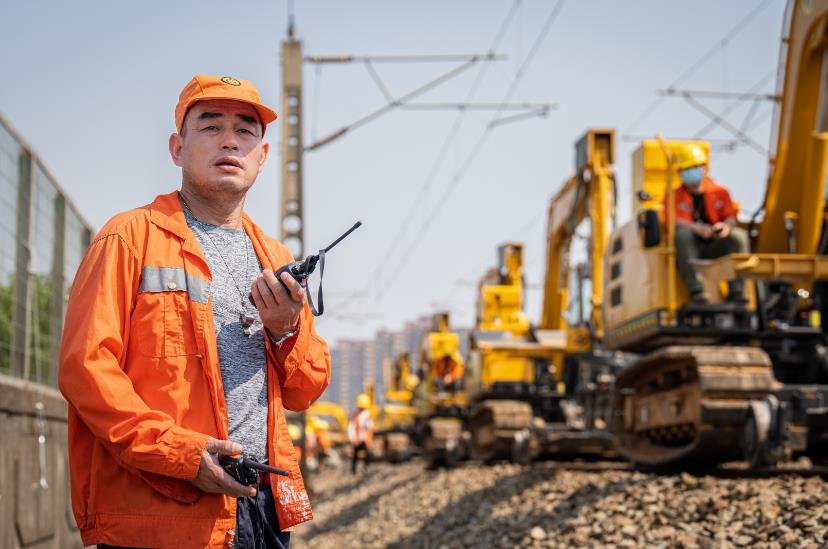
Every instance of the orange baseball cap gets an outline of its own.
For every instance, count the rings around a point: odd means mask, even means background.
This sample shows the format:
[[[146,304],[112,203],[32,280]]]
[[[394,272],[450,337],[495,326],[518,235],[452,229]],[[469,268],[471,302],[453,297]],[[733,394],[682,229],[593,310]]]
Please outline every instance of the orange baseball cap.
[[[277,119],[277,113],[262,103],[258,90],[250,81],[242,80],[227,76],[222,77],[205,75],[195,75],[187,84],[180,93],[180,97],[175,109],[175,121],[177,132],[181,132],[185,116],[190,107],[197,102],[203,100],[221,99],[241,101],[252,105],[257,111],[262,123],[263,133],[267,125]]]

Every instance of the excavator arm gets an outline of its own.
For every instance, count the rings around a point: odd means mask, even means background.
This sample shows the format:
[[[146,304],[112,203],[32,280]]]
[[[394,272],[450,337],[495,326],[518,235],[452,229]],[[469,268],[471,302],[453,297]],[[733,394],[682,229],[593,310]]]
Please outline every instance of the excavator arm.
[[[820,249],[820,239],[824,231],[826,178],[828,178],[828,0],[791,0],[786,11],[788,35],[783,41],[778,80],[781,93],[775,116],[777,122],[775,150],[771,159],[769,177],[764,204],[764,219],[761,225],[757,252],[773,253],[826,254],[826,249]]]
[[[615,214],[615,192],[612,165],[614,154],[614,130],[594,129],[588,131],[576,144],[576,173],[550,201],[547,228],[547,260],[544,293],[543,309],[539,327],[544,330],[565,330],[567,326],[563,314],[568,307],[569,251],[576,229],[581,222],[588,218],[593,228],[590,243],[590,274],[593,281],[591,300],[592,305],[591,326],[596,337],[602,337],[603,327],[601,304],[603,299],[604,253],[608,245]]]

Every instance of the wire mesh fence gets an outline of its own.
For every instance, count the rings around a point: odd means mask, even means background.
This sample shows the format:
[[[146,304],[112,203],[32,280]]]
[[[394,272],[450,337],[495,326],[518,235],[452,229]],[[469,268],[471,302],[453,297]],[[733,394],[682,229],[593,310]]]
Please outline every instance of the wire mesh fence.
[[[6,120],[0,117],[0,373],[52,386],[56,385],[58,353],[66,302],[73,277],[91,239],[92,230],[38,157]]]

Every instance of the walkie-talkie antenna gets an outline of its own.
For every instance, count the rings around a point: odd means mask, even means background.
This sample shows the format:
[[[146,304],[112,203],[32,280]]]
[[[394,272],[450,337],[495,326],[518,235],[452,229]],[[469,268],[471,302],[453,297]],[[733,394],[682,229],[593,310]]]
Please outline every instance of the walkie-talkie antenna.
[[[297,261],[284,265],[274,273],[277,279],[287,290],[287,287],[280,277],[282,272],[288,272],[300,285],[304,287],[308,298],[308,302],[313,316],[319,316],[324,312],[324,307],[322,297],[322,277],[324,272],[325,254],[355,230],[362,225],[362,221],[357,221],[353,226],[333,242],[326,248],[319,250],[318,254],[314,254],[307,256],[303,261]],[[317,293],[317,301],[319,305],[318,310],[315,306],[307,282],[308,278],[316,267],[318,262],[320,266],[319,286]],[[252,292],[247,297],[255,307],[256,305]]]
[[[331,249],[337,244],[345,238],[352,232],[362,225],[361,221],[357,221],[352,227],[343,234],[327,247],[322,250],[326,253]]]
[[[279,468],[247,458],[243,458],[243,463],[244,465],[256,470],[280,475],[283,476],[290,476],[290,472],[284,469]]]

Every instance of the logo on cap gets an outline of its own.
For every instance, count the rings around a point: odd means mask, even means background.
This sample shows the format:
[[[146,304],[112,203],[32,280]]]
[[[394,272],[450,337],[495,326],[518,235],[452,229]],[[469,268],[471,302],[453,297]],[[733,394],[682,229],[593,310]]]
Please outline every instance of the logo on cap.
[[[221,78],[221,81],[227,84],[234,86],[240,86],[241,84],[242,83],[238,80],[234,78],[225,76]]]

